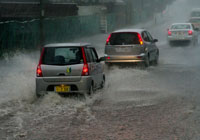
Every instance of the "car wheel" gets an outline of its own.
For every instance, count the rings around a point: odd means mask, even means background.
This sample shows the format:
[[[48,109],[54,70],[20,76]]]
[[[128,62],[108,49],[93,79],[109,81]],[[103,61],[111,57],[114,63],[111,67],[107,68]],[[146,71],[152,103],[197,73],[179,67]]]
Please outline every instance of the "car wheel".
[[[36,97],[39,98],[41,97],[41,95],[37,93],[36,92]]]
[[[43,91],[38,93],[36,91],[36,97],[39,98],[40,98],[46,95],[48,93]]]
[[[90,97],[93,93],[94,95],[94,88],[93,83],[92,83],[89,89],[88,94]]]
[[[105,84],[105,76],[103,76],[103,79],[101,84],[101,88],[104,88]]]
[[[149,67],[150,63],[149,58],[149,53],[148,55],[145,59],[144,65],[145,67]]]
[[[158,65],[159,57],[159,53],[157,53],[155,60],[153,62],[154,65]]]
[[[173,47],[171,46],[173,46],[173,42],[171,41],[168,42],[169,46]]]

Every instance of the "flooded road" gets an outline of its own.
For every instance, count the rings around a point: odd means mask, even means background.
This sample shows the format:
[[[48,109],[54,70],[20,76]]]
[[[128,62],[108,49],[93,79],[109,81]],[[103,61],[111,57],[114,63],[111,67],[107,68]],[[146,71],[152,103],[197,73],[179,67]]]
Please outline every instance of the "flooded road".
[[[160,23],[154,24],[146,26],[155,37],[159,39],[158,46],[160,50],[160,61],[158,66],[152,66],[146,69],[132,68],[122,68],[114,67],[110,70],[105,69],[106,77],[106,85],[104,89],[98,91],[91,97],[84,98],[75,96],[69,97],[62,97],[54,93],[50,93],[38,100],[35,96],[35,72],[39,57],[39,52],[33,52],[28,54],[22,53],[17,53],[12,57],[8,57],[0,63],[2,67],[0,67],[0,137],[1,140],[198,140],[200,136],[200,93],[199,95],[200,87],[200,65],[199,61],[200,45],[198,47],[186,46],[187,47],[178,46],[170,47],[166,41],[166,30],[168,26],[174,18],[169,16]],[[104,45],[108,34],[100,34],[92,37],[83,38],[77,41],[90,42],[95,45],[101,57],[103,55]],[[172,6],[173,8],[180,4],[184,4],[180,0]]]

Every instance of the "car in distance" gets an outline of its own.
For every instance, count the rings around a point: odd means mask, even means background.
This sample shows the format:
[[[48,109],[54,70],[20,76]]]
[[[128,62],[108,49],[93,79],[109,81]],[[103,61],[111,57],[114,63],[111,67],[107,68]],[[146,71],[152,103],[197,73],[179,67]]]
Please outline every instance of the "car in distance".
[[[198,41],[198,29],[195,28],[193,24],[189,23],[175,23],[171,25],[168,30],[168,36],[167,36],[169,44],[171,45],[176,42],[188,42],[192,44],[193,46],[197,45]]]
[[[200,17],[200,8],[195,8],[193,9],[192,10],[190,14],[190,17]]]
[[[200,29],[200,17],[193,17],[189,19],[189,22],[193,24],[194,26],[194,28],[196,28]]]
[[[156,45],[157,39],[154,39],[148,31],[144,29],[123,29],[112,32],[107,39],[105,47],[105,58],[106,58],[105,62],[108,66],[117,63],[117,64],[128,63],[141,63],[146,67],[150,66],[150,62],[154,62],[154,64],[158,64],[159,54],[159,50]]]
[[[105,76],[103,72],[103,66],[100,62],[104,60],[104,57],[99,58],[96,51],[94,47],[89,44],[85,43],[59,43],[55,44],[49,44],[44,46],[42,50],[39,62],[36,73],[36,95],[39,96],[43,95],[48,92],[64,93],[73,93],[90,94],[94,92],[97,88],[103,88],[105,80]]]

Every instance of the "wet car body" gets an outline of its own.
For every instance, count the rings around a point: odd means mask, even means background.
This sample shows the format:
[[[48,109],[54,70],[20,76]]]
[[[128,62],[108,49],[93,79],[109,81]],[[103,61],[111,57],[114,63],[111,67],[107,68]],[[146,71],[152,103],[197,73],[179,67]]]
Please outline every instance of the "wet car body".
[[[105,76],[103,72],[103,65],[99,62],[104,59],[99,59],[96,51],[94,47],[89,44],[73,43],[61,43],[59,44],[51,44],[44,46],[43,50],[41,54],[40,61],[37,67],[36,88],[36,95],[39,96],[44,94],[50,91],[60,93],[77,93],[84,94],[88,93],[89,94],[95,90],[95,89],[102,88],[104,85],[105,80]]]
[[[149,66],[150,62],[154,62],[157,64],[159,57],[159,50],[155,43],[159,40],[153,38],[147,30],[143,29],[121,29],[123,30],[118,30],[111,33],[108,38],[106,42],[105,49],[105,54],[106,58],[105,63],[108,65],[116,64],[133,63],[142,63],[146,65],[144,66]]]
[[[167,38],[170,45],[172,45],[172,43],[181,42],[188,42],[192,44],[193,46],[197,45],[198,39],[198,29],[195,28],[193,24],[189,23],[176,23],[172,24],[168,30],[168,34]]]

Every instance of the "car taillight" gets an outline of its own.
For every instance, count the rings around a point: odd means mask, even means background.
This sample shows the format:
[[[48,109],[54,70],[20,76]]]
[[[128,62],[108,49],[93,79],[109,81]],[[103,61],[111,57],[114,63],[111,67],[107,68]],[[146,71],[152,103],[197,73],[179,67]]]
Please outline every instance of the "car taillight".
[[[106,59],[110,59],[109,55],[107,58],[106,56]]]
[[[168,35],[171,36],[172,35],[171,31],[168,30]]]
[[[190,30],[188,31],[188,35],[192,35],[194,33],[192,32],[194,31]]]
[[[138,34],[138,38],[140,45],[143,45],[143,41],[141,36],[138,32],[137,36]]]
[[[82,72],[82,76],[88,76],[89,75],[89,71],[88,64],[84,64],[83,67]]]
[[[39,65],[38,64],[36,72],[37,76],[38,77],[42,77],[43,76],[41,66]]]
[[[89,74],[89,69],[86,57],[84,48],[82,46],[82,52],[84,65],[83,66],[82,72],[82,76],[88,76]]]
[[[36,74],[37,77],[42,77],[43,76],[41,67],[43,55],[44,55],[44,48],[42,48],[42,50],[40,58],[39,63],[37,67]]]
[[[111,34],[110,34],[107,39],[106,41],[106,45],[108,45],[109,41],[110,43]]]

